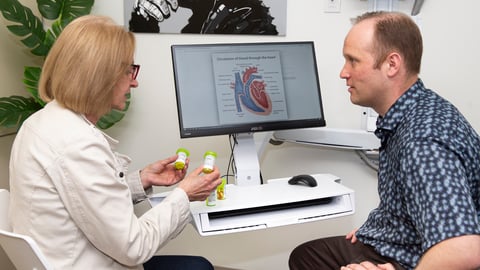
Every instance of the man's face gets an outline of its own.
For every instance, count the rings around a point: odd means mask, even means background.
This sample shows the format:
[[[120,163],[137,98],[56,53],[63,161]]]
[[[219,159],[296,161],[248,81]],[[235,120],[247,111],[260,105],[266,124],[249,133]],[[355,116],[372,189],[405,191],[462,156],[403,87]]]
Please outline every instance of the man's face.
[[[367,20],[354,25],[346,37],[344,42],[343,53],[345,59],[345,63],[340,73],[340,77],[346,81],[350,95],[350,99],[353,104],[368,107],[377,108],[381,106],[382,96],[386,94],[385,81],[386,75],[382,64],[379,68],[375,68],[375,57],[373,53],[374,20]]]

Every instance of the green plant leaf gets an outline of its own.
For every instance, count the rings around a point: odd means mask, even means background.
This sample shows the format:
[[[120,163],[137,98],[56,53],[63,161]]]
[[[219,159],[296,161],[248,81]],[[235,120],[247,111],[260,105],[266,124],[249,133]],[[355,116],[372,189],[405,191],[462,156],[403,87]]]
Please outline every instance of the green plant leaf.
[[[38,9],[43,17],[50,20],[54,20],[60,17],[60,15],[64,1],[56,0],[37,0],[37,3]]]
[[[97,127],[104,130],[109,128],[122,119],[124,119],[123,118],[125,114],[125,109],[124,111],[112,110],[107,114],[101,117],[97,123],[96,124]]]
[[[131,95],[129,94],[128,94],[125,108],[121,111],[113,109],[107,114],[101,117],[97,123],[96,124],[97,127],[104,130],[109,128],[121,120],[122,120],[125,115],[125,114],[128,109],[129,108]]]
[[[41,68],[39,67],[30,67],[26,66],[24,69],[24,79],[23,81],[25,86],[27,90],[35,100],[38,103],[43,107],[46,103],[42,100],[40,98],[38,94],[38,85],[41,73]]]
[[[23,122],[26,119],[32,114],[42,108],[32,97],[27,98],[27,97],[13,95],[8,97],[0,97],[0,125],[8,128],[13,127],[19,127]]]
[[[63,30],[70,21],[67,21],[59,19],[55,21],[54,21],[51,26],[51,29],[48,29],[46,35],[45,39],[45,43],[51,43],[53,46],[53,44]]]
[[[64,4],[62,14],[62,20],[71,19],[79,17],[85,15],[90,14],[92,8],[94,4],[94,0],[64,0]]]
[[[41,14],[46,18],[52,20],[58,19],[62,21],[66,21],[65,25],[69,23],[73,19],[85,15],[89,14],[94,3],[94,0],[37,0],[38,8]]]
[[[34,15],[30,9],[20,4],[18,0],[0,0],[0,11],[6,20],[14,24],[6,25],[10,32],[22,38],[22,43],[26,45],[34,55],[41,56],[46,56],[51,47],[66,25],[76,18],[90,13],[94,4],[94,0],[37,0],[37,5],[40,12],[43,17],[50,20],[54,20],[50,29],[45,30],[41,20]],[[11,127],[20,126],[26,118],[36,111],[45,106],[45,102],[40,99],[38,95],[38,84],[42,70],[41,67],[30,67],[26,66],[24,70],[24,84],[31,97],[27,98],[20,96],[0,97],[0,126],[7,127]],[[106,129],[112,126],[123,118],[130,104],[130,96],[127,97],[126,107],[123,111],[113,110],[108,114],[103,116],[97,123],[97,126],[102,129]]]
[[[31,10],[18,2],[18,0],[0,0],[0,10],[5,19],[13,23],[13,24],[7,26],[8,30],[12,33],[22,38],[21,42],[31,50],[32,54],[39,56],[46,56],[50,48],[43,43],[46,33],[44,29],[41,20],[35,16]]]

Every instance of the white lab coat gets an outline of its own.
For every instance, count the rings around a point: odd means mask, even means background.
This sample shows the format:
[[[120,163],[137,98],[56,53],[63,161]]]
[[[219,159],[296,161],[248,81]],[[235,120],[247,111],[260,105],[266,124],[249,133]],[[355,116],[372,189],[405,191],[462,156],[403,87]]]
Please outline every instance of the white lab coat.
[[[139,171],[128,172],[129,158],[115,152],[114,147],[118,142],[99,130],[82,116],[60,106],[56,101],[52,101],[25,121],[17,135],[12,149],[10,165],[10,182],[11,200],[9,216],[14,231],[31,236],[38,244],[50,263],[57,269],[143,269],[142,264],[155,254],[160,247],[179,234],[190,220],[189,201],[185,191],[176,187],[162,203],[148,211],[138,219],[135,215],[132,202],[147,197],[140,182]]]

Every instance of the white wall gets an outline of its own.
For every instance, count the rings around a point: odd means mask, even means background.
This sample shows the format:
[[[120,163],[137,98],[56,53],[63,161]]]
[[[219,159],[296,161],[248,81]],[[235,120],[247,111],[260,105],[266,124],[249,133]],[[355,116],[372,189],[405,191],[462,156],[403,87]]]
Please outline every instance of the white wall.
[[[139,167],[150,161],[173,154],[179,146],[187,147],[192,154],[192,165],[198,165],[204,152],[212,149],[219,153],[218,164],[222,170],[226,170],[229,153],[228,139],[224,136],[180,140],[179,136],[170,48],[170,44],[226,42],[306,40],[315,40],[319,74],[327,125],[336,128],[360,128],[360,109],[350,103],[345,84],[338,75],[343,63],[341,51],[344,37],[350,27],[350,19],[368,10],[369,2],[360,0],[342,0],[341,13],[323,13],[324,0],[297,0],[288,2],[286,36],[280,37],[187,35],[175,34],[137,34],[137,45],[136,62],[142,65],[138,79],[141,85],[133,91],[131,107],[125,119],[106,132],[121,140],[120,151],[134,158],[133,167]],[[357,212],[353,216],[298,225],[221,236],[201,237],[190,226],[161,251],[166,254],[197,254],[205,256],[216,264],[245,269],[287,269],[288,254],[297,245],[310,239],[332,235],[343,234],[360,225],[378,201],[376,193],[376,174],[370,169],[351,151],[335,150],[292,144],[278,146],[268,145],[261,161],[262,172],[265,179],[288,176],[300,173],[332,173],[342,178],[344,184],[356,190]],[[476,81],[477,63],[480,59],[480,40],[477,33],[480,23],[476,18],[480,2],[472,0],[451,1],[426,1],[419,16],[425,47],[421,76],[425,84],[456,104],[470,121],[476,130],[480,131],[480,116],[476,109],[480,107],[480,97]],[[17,93],[24,94],[20,83],[24,65],[32,61],[17,46],[14,38],[2,27],[0,31],[0,77],[3,85],[0,91],[1,96]],[[119,24],[123,24],[123,7],[116,0],[101,0],[96,3],[93,13],[112,16]],[[8,157],[13,136],[0,138],[0,187],[8,187]],[[409,12],[414,0],[402,0],[397,4],[401,11]]]

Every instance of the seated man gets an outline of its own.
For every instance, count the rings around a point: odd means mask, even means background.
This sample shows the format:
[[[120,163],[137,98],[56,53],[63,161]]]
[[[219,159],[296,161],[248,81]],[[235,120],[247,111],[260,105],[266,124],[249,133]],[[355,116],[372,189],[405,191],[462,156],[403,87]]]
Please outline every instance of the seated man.
[[[303,244],[294,249],[290,256],[289,265],[291,269],[450,269],[480,269],[480,138],[467,121],[453,105],[431,90],[427,89],[419,78],[422,50],[422,39],[419,29],[409,16],[400,13],[372,12],[359,17],[345,39],[343,50],[345,63],[340,75],[347,82],[351,103],[372,108],[379,114],[375,133],[381,140],[378,180],[379,206],[371,212],[366,222],[358,229],[345,236],[314,240]]]

